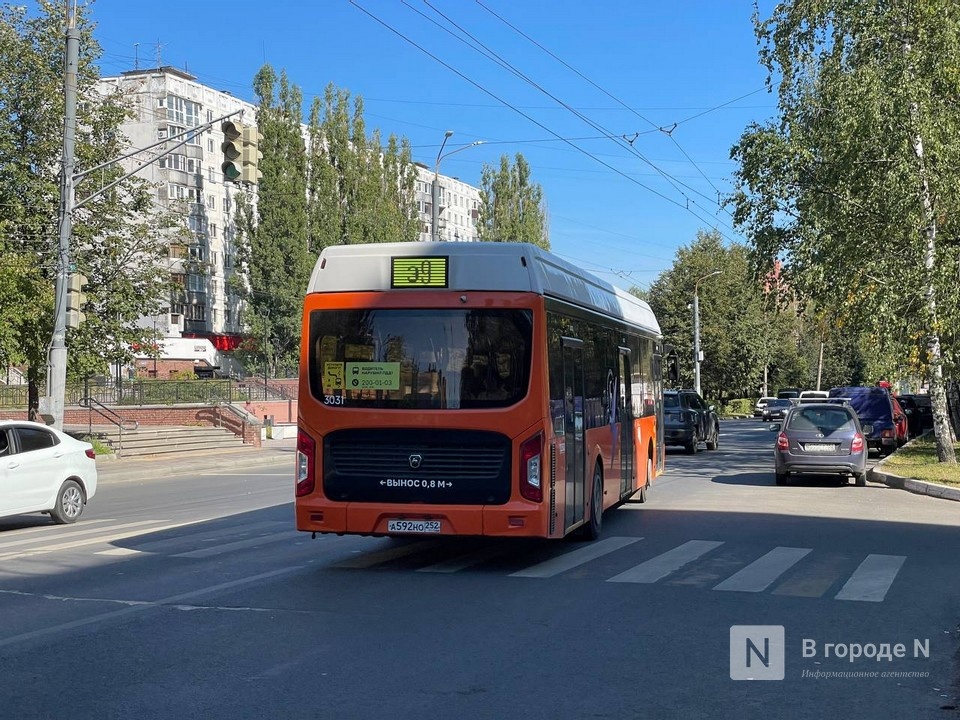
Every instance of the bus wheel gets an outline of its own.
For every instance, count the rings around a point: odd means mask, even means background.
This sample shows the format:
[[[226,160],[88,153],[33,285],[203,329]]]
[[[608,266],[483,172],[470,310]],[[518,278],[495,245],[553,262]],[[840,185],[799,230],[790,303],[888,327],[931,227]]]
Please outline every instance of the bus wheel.
[[[653,474],[653,467],[652,458],[648,457],[646,468],[645,484],[637,493],[635,497],[636,501],[640,503],[644,503],[647,502],[647,491],[650,486],[650,479]]]
[[[602,523],[603,501],[603,483],[602,472],[600,466],[596,464],[593,479],[593,490],[591,500],[591,514],[589,522],[584,527],[584,535],[587,540],[595,540],[600,536]]]

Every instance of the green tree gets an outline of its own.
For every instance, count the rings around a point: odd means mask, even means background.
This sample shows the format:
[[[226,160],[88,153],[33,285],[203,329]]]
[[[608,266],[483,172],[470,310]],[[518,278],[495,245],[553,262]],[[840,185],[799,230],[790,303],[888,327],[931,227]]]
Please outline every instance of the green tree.
[[[747,231],[762,258],[783,257],[794,290],[832,308],[849,323],[860,327],[885,366],[893,356],[924,358],[933,402],[939,460],[955,463],[943,382],[944,363],[955,368],[955,348],[941,346],[946,319],[955,322],[960,316],[952,268],[956,267],[960,226],[960,115],[955,102],[960,90],[960,6],[950,0],[876,2],[869,0],[788,0],[778,4],[769,20],[755,19],[763,63],[779,83],[779,120],[748,127],[731,153],[738,162],[735,222]]]
[[[64,109],[63,76],[67,3],[40,1],[36,15],[30,17],[23,8],[6,5],[0,7],[0,279],[0,363],[26,363],[31,407],[35,408],[46,370],[47,350],[53,327],[53,291],[58,269],[58,216]],[[120,167],[113,164],[78,184],[71,248],[71,266],[88,277],[86,323],[67,333],[68,375],[75,378],[91,372],[103,372],[111,361],[129,360],[131,344],[150,340],[154,332],[137,326],[140,317],[158,310],[164,296],[164,273],[160,261],[166,254],[163,229],[178,219],[156,213],[152,200],[154,190],[142,180],[133,177],[95,198],[90,195],[122,175]],[[76,158],[77,172],[101,165],[129,151],[128,142],[118,130],[128,111],[120,95],[97,96],[99,46],[94,41],[86,7],[77,7],[76,20],[80,51],[77,76],[78,97],[85,99],[77,108]]]
[[[301,130],[302,98],[300,90],[289,82],[284,71],[278,77],[270,66],[263,66],[254,79],[254,90],[258,98],[257,124],[260,135],[259,148],[263,155],[259,165],[262,175],[258,185],[255,207],[248,195],[242,194],[237,204],[236,219],[241,260],[246,273],[246,288],[243,282],[235,283],[233,287],[246,296],[248,312],[244,321],[246,330],[255,340],[259,362],[276,369],[278,365],[292,366],[299,353],[303,296],[316,258],[309,248],[307,223],[306,150]]]
[[[484,164],[481,175],[480,205],[478,215],[478,233],[480,241],[507,242],[528,242],[546,249],[550,248],[549,235],[543,190],[539,183],[532,182],[531,168],[521,153],[517,153],[512,165],[506,155],[501,156],[499,168]]]
[[[783,326],[780,315],[772,316],[765,310],[765,300],[761,285],[755,277],[751,255],[745,246],[737,244],[725,246],[719,233],[700,231],[691,246],[679,248],[673,265],[656,280],[645,294],[659,321],[665,342],[674,346],[678,354],[681,385],[693,386],[693,325],[692,302],[696,285],[700,311],[700,347],[705,356],[701,366],[701,385],[704,395],[722,402],[731,398],[756,395],[763,378],[764,365],[773,361],[768,353],[777,349],[778,342],[770,330]],[[777,313],[775,303],[772,312]]]
[[[364,120],[362,97],[352,99],[348,91],[336,88],[331,84],[326,89],[323,99],[315,98],[311,106],[308,128],[308,162],[307,166],[308,228],[311,250],[316,254],[329,245],[358,243],[414,241],[420,232],[414,190],[416,175],[408,139],[390,135],[384,148],[378,129],[368,137]]]

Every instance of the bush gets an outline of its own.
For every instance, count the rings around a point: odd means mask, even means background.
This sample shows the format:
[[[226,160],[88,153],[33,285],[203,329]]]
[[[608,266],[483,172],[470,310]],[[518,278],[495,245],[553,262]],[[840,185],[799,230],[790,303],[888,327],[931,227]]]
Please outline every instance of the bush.
[[[748,398],[737,398],[729,401],[722,407],[721,414],[728,417],[732,416],[741,415],[752,416],[755,400]]]

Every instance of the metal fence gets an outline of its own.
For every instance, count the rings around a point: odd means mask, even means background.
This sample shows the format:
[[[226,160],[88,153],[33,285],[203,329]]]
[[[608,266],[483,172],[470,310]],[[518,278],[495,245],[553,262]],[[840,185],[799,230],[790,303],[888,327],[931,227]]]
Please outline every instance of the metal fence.
[[[115,406],[166,405],[195,403],[200,404],[212,404],[220,402],[232,402],[286,400],[291,397],[283,388],[259,378],[251,377],[243,381],[223,379],[171,381],[163,380],[97,381],[66,385],[64,402],[66,406],[79,405],[81,400],[88,397],[103,405]],[[0,386],[0,408],[13,409],[26,408],[28,404],[28,393],[26,385]]]

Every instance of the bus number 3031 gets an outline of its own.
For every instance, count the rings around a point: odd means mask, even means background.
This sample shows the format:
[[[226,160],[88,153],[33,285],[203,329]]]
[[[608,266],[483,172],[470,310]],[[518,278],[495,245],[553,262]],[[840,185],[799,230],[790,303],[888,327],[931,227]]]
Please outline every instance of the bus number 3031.
[[[344,400],[343,396],[325,395],[324,398],[324,405],[344,405]]]

